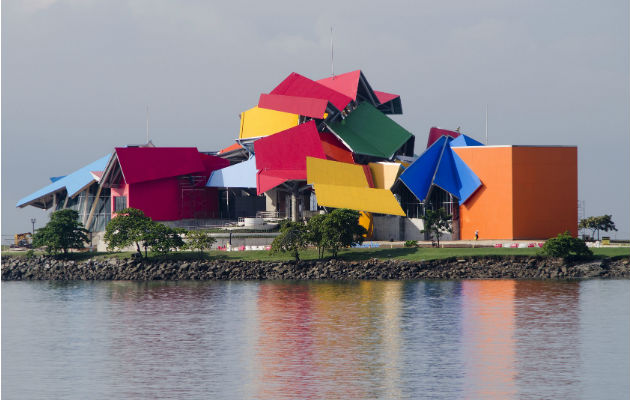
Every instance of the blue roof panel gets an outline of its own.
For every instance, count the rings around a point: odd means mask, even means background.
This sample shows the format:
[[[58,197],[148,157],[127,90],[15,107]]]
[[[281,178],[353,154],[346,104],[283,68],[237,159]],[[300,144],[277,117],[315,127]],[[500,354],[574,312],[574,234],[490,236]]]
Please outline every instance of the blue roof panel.
[[[408,167],[403,171],[399,178],[407,187],[420,201],[424,201],[428,193],[433,181],[433,177],[439,162],[443,149],[446,144],[446,138],[442,137],[435,142],[417,159]]]
[[[433,183],[459,199],[459,195],[461,184],[457,172],[451,149],[447,145],[441,158],[434,178]]]
[[[459,199],[461,205],[481,186],[481,181],[476,175],[452,149],[451,145],[459,140],[461,145],[470,146],[483,145],[468,137],[461,139],[463,135],[455,139],[445,136],[441,137],[436,141],[415,161],[401,174],[400,179],[416,197],[421,203],[426,200],[432,185],[436,185]]]

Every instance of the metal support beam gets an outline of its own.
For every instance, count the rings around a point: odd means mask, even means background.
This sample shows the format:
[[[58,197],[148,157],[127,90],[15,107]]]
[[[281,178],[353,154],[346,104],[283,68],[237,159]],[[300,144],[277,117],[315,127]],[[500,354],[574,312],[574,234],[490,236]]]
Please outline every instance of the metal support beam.
[[[101,192],[103,186],[99,185],[96,195],[89,214],[87,220],[85,224],[85,227],[88,231],[91,227],[91,226],[93,219],[94,213],[96,209]]]
[[[298,219],[298,213],[297,194],[297,190],[292,190],[291,193],[291,220],[295,223]]]
[[[87,221],[88,214],[87,209],[88,209],[89,193],[89,185],[84,191],[84,201],[82,205],[81,215],[82,215],[81,221],[84,226]]]

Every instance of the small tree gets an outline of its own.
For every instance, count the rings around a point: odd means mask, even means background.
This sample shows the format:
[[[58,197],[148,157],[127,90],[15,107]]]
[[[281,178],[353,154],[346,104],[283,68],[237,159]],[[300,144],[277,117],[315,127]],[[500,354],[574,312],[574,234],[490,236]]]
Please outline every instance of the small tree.
[[[212,245],[216,242],[216,239],[210,236],[208,231],[202,230],[193,230],[187,232],[186,238],[187,238],[186,248],[197,251],[202,252],[207,249],[210,249]]]
[[[589,230],[592,232],[591,233],[590,237],[593,238],[595,234],[596,229],[594,217],[588,217],[580,220],[578,225],[578,229],[583,230]]]
[[[300,261],[299,251],[306,248],[307,242],[305,225],[301,222],[284,221],[280,229],[281,233],[273,241],[271,247],[271,253],[288,252],[294,257],[296,261]]]
[[[359,219],[360,215],[358,211],[347,209],[337,209],[329,213],[323,221],[323,247],[328,248],[332,253],[332,257],[336,258],[340,248],[349,247],[356,243],[362,243],[364,238],[363,236],[366,232],[365,228],[359,224]]]
[[[573,238],[568,231],[557,235],[559,236],[547,240],[543,246],[542,253],[548,256],[555,257],[561,257],[565,259],[580,257],[588,257],[593,255],[592,251],[587,247],[585,242],[578,238]]]
[[[446,210],[443,208],[441,208],[436,211],[428,209],[425,213],[424,220],[424,228],[421,232],[429,232],[429,234],[434,236],[438,247],[440,242],[440,235],[445,232],[452,233],[451,216],[447,214]]]
[[[69,209],[66,209],[54,212],[50,215],[50,220],[45,227],[38,229],[33,238],[33,247],[39,247],[46,246],[46,251],[50,254],[57,254],[61,249],[66,255],[69,249],[74,248],[84,248],[84,243],[88,241],[87,230],[84,228],[82,223],[78,221],[79,215],[77,211]]]
[[[618,231],[612,219],[612,215],[605,215],[601,216],[596,216],[588,217],[579,221],[578,229],[586,229],[591,230],[591,235],[594,239],[596,232],[597,234],[597,239],[600,240],[600,231],[606,232],[613,231]]]
[[[612,215],[605,215],[596,217],[596,225],[598,237],[598,241],[600,237],[600,235],[599,237],[600,231],[606,232],[613,231],[617,231],[617,229],[613,221],[612,220]]]
[[[327,214],[317,214],[310,218],[307,223],[306,230],[306,238],[309,243],[317,247],[318,251],[318,258],[322,258],[324,254],[325,250],[325,243],[324,239],[325,223],[327,218]]]
[[[123,248],[135,244],[137,252],[141,257],[142,255],[140,244],[144,242],[146,234],[153,222],[150,218],[145,215],[143,211],[133,208],[126,208],[118,213],[118,215],[110,221],[106,227],[104,239],[107,244],[108,249]],[[146,256],[146,248],[145,250],[145,258]]]

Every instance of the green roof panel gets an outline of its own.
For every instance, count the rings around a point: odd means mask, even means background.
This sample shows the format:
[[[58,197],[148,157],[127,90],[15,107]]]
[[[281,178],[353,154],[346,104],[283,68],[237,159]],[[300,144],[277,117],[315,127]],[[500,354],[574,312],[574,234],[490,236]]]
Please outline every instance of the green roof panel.
[[[376,108],[367,102],[361,102],[358,107],[343,120],[332,123],[329,127],[341,140],[349,146],[354,153],[382,158],[391,159],[394,155],[413,135],[384,114]]]

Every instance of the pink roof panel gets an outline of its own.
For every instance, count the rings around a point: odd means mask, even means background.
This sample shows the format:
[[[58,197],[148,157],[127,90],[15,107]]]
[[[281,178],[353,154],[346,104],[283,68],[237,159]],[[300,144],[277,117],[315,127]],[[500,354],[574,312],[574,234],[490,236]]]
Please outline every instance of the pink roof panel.
[[[292,73],[269,93],[271,94],[303,97],[307,97],[326,100],[333,104],[337,109],[342,110],[352,101],[352,98],[296,73]]]
[[[103,174],[104,171],[90,171],[90,172],[94,178],[98,181],[102,178]]]
[[[150,147],[127,147],[115,149],[125,180],[127,184],[149,181],[171,177],[196,173],[204,173],[206,169],[200,157],[197,149],[193,147],[188,148]]]
[[[261,94],[259,100],[258,107],[278,111],[301,115],[303,116],[320,119],[324,117],[328,103],[328,100],[316,98],[293,96],[270,94]]]
[[[331,77],[323,79],[318,80],[317,82],[327,87],[345,95],[356,101],[361,70],[354,71]]]
[[[400,97],[399,95],[385,92],[379,91],[374,90],[374,93],[377,97],[380,103],[383,104]]]

